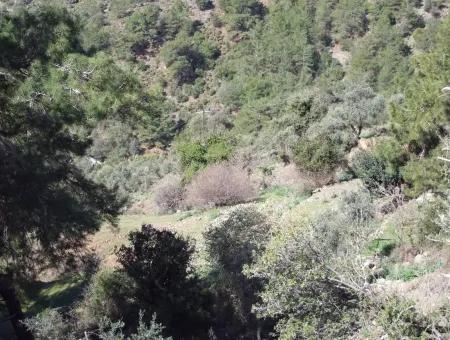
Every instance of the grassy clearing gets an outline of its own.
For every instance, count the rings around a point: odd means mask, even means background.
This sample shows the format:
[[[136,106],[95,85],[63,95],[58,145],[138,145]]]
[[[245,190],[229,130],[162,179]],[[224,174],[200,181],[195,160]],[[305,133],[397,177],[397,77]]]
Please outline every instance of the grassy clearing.
[[[105,266],[115,266],[115,250],[122,245],[127,244],[128,240],[128,234],[139,229],[144,224],[151,224],[156,228],[172,230],[186,237],[191,239],[197,244],[201,243],[202,239],[202,232],[207,224],[219,214],[218,209],[214,209],[201,212],[193,211],[180,213],[169,215],[124,215],[120,217],[118,227],[114,228],[104,225],[99,232],[92,237],[90,243],[90,248],[94,250],[102,260]]]
[[[67,276],[53,281],[47,282],[36,281],[25,286],[22,293],[23,307],[25,313],[32,315],[40,312],[48,308],[69,308],[78,298],[82,296],[85,287],[87,283],[87,279],[83,276],[75,273],[75,275]]]

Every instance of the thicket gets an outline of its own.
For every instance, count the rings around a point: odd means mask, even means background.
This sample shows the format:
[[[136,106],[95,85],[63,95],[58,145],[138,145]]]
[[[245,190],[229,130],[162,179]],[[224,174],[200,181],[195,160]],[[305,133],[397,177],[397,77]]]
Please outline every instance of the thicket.
[[[389,255],[393,248],[404,246],[423,248],[436,240],[445,247],[448,236],[448,199],[422,194],[429,192],[448,198],[448,130],[450,111],[448,90],[450,20],[441,18],[448,4],[442,1],[286,0],[271,2],[220,0],[210,22],[195,22],[190,19],[191,9],[181,0],[169,4],[113,0],[106,9],[104,1],[82,1],[69,7],[34,4],[0,12],[0,145],[2,181],[0,187],[0,249],[0,286],[29,279],[39,269],[36,259],[48,266],[70,264],[89,233],[96,231],[102,220],[114,222],[124,198],[152,193],[160,211],[174,211],[180,208],[232,205],[254,199],[257,195],[248,174],[266,176],[276,165],[293,163],[306,174],[330,176],[335,172],[360,178],[372,196],[365,191],[344,196],[338,205],[293,225],[269,226],[266,218],[252,207],[238,206],[214,221],[204,234],[209,265],[199,278],[193,265],[194,248],[190,242],[175,234],[146,226],[130,235],[130,244],[117,252],[122,268],[98,273],[88,287],[77,316],[50,311],[26,323],[38,338],[82,336],[84,331],[93,331],[92,338],[198,337],[226,339],[267,337],[274,332],[281,338],[347,338],[359,333],[380,337],[425,337],[445,333],[445,310],[426,316],[403,300],[372,301],[368,289],[377,278],[392,274],[396,259]],[[432,196],[437,201],[394,211],[378,207],[378,213],[405,214],[393,222],[394,236],[374,247],[380,235],[371,200],[398,195],[394,210],[408,198]],[[27,332],[18,321],[22,316],[19,309],[13,322],[19,332]],[[211,8],[211,1],[196,1],[201,11]],[[402,275],[411,277],[411,267],[401,264]],[[386,261],[383,272],[377,270],[378,261]],[[140,310],[145,312],[139,325]]]

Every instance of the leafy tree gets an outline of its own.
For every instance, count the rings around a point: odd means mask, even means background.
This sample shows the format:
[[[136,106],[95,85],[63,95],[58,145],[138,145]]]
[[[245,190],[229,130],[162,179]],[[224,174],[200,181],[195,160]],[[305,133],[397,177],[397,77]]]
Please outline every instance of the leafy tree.
[[[171,74],[177,85],[181,85],[187,83],[193,83],[198,76],[201,76],[203,71],[209,68],[213,65],[213,61],[220,55],[219,49],[213,43],[209,41],[200,33],[196,33],[192,38],[190,38],[184,34],[177,35],[176,39],[165,44],[161,52],[161,54]]]
[[[256,302],[256,294],[261,287],[262,282],[257,278],[246,278],[243,273],[244,266],[254,263],[259,253],[263,251],[269,236],[270,227],[264,215],[251,206],[243,206],[232,209],[224,216],[220,217],[210,225],[204,234],[208,254],[212,262],[215,286],[229,294],[233,302],[235,313],[247,332],[261,335],[263,323],[256,320],[251,310],[252,304]]]
[[[441,95],[441,89],[447,84],[450,70],[450,60],[446,57],[450,52],[446,39],[450,30],[450,21],[446,20],[440,26],[436,39],[436,46],[432,51],[413,57],[413,66],[415,70],[414,76],[409,79],[408,84],[404,91],[405,97],[403,104],[393,106],[391,110],[393,130],[401,144],[408,144],[410,151],[417,153],[427,153],[435,147],[439,142],[439,138],[448,123],[450,110],[448,110],[446,97]]]
[[[27,10],[21,7],[11,14],[3,15],[0,24],[0,29],[2,33],[0,37],[0,44],[2,48],[0,52],[0,65],[7,68],[18,69],[28,67],[33,60],[38,59],[47,60],[58,63],[65,54],[76,49],[78,45],[79,29],[77,21],[63,7],[51,6],[40,6]]]
[[[363,129],[385,122],[386,117],[385,112],[384,99],[376,94],[369,86],[362,84],[355,84],[347,87],[339,97],[340,101],[337,105],[333,106],[328,115],[325,119],[327,124],[337,130],[346,130],[352,133],[355,139],[359,139]]]
[[[367,10],[366,5],[366,1],[362,0],[344,0],[338,2],[334,11],[333,16],[335,29],[341,39],[354,38],[361,36],[367,31],[368,26],[368,22],[366,16]]]
[[[3,236],[0,241],[0,294],[5,300],[19,339],[30,338],[19,321],[23,316],[13,287],[20,278],[28,278],[40,269],[51,266],[63,266],[69,264],[77,254],[76,250],[83,247],[86,235],[97,231],[102,221],[114,223],[121,204],[117,201],[113,192],[85,178],[73,161],[75,157],[83,155],[90,142],[74,132],[75,128],[84,125],[83,116],[72,114],[73,110],[51,110],[44,106],[33,105],[33,99],[44,96],[39,86],[27,99],[17,94],[28,81],[14,68],[25,68],[38,58],[37,64],[60,62],[63,54],[73,49],[77,38],[76,24],[64,9],[43,6],[29,11],[22,10],[7,16],[0,22],[5,28],[0,38],[6,47],[1,53],[0,66],[10,70],[5,72],[7,81],[2,86],[0,113],[0,153],[3,160],[0,166],[1,181],[0,186],[0,231]],[[25,75],[33,72],[24,70]]]
[[[360,275],[365,260],[362,254],[368,241],[372,229],[373,207],[367,192],[356,192],[344,197],[336,210],[317,215],[310,223],[302,223],[298,225],[288,225],[275,231],[262,255],[245,272],[251,278],[260,278],[266,282],[260,294],[261,300],[253,307],[259,318],[273,318],[277,320],[276,331],[281,339],[306,338],[346,338],[358,329],[359,299],[366,277]]]
[[[29,76],[18,89],[16,93],[16,101],[27,102],[35,109],[44,109],[56,115],[62,114],[68,119],[85,121],[93,127],[99,120],[108,119],[119,120],[135,127],[143,139],[147,139],[151,141],[160,140],[165,143],[173,137],[173,123],[168,114],[170,106],[157,87],[146,92],[138,79],[129,69],[124,69],[103,53],[99,53],[93,57],[77,54],[69,54],[63,58],[61,65],[50,65],[40,62],[36,62],[31,65]]]
[[[141,54],[151,43],[160,43],[162,39],[162,24],[160,18],[160,9],[156,4],[151,4],[144,7],[142,10],[134,12],[126,21],[126,27],[132,37],[127,37],[127,39],[132,39],[131,50],[136,54]]]
[[[206,328],[202,307],[204,296],[200,293],[198,283],[192,270],[191,263],[194,247],[185,239],[167,230],[158,230],[149,225],[143,225],[141,231],[131,232],[129,236],[130,246],[122,246],[117,253],[118,259],[126,272],[136,283],[136,300],[142,309],[156,313],[158,318],[167,326],[169,333],[175,336],[199,336],[206,333]]]

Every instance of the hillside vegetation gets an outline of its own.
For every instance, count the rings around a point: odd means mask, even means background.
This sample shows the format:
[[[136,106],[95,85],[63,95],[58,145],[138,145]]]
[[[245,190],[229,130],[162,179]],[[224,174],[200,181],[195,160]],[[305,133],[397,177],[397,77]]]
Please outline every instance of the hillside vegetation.
[[[443,0],[34,0],[22,1],[0,0],[0,321],[0,339],[101,339],[106,340],[217,339],[450,339],[450,33],[449,1]]]

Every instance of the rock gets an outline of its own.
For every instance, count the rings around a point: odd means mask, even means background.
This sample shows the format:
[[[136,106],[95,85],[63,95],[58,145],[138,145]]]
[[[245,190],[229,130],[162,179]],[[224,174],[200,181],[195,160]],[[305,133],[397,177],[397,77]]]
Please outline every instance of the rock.
[[[415,256],[413,261],[415,265],[416,264],[423,264],[425,262],[426,258],[424,254],[419,254]]]

